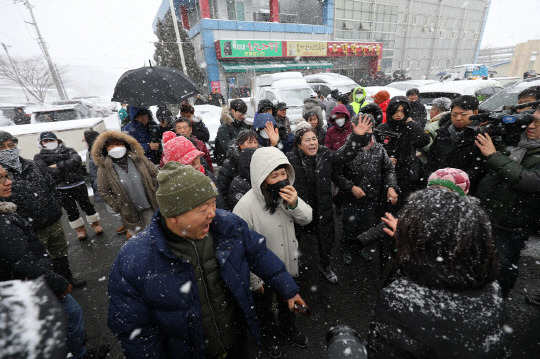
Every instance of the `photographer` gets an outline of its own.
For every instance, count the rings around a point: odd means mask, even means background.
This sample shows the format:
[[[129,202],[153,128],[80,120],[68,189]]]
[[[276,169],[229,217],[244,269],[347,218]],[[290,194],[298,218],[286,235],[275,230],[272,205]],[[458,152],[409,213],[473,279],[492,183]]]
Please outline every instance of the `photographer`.
[[[540,106],[534,113],[534,120],[530,122],[523,133],[517,146],[512,149],[510,153],[504,154],[497,151],[490,136],[479,134],[474,142],[486,159],[487,173],[480,183],[478,194],[484,208],[490,217],[493,227],[494,240],[498,250],[500,266],[498,280],[502,288],[503,296],[506,298],[513,287],[518,276],[520,251],[524,246],[524,241],[532,234],[538,233],[540,226],[538,215],[540,211]]]
[[[139,108],[131,105],[129,111],[132,121],[124,127],[123,131],[134,137],[143,148],[145,156],[152,162],[158,166],[161,156],[161,138],[168,125],[166,120],[160,123],[160,127],[155,123],[149,110],[143,107]]]
[[[522,91],[518,94],[518,105],[526,103],[528,103],[540,100],[540,86],[532,86]],[[516,112],[521,112],[532,108],[530,107],[522,107],[524,108],[517,109]]]
[[[471,186],[471,192],[474,194],[484,173],[484,159],[477,147],[474,145],[477,121],[471,121],[470,117],[478,113],[479,101],[473,96],[464,95],[453,100],[451,104],[451,121],[443,122],[439,121],[440,127],[436,132],[436,136],[429,150],[426,167],[426,176],[439,169],[448,167],[460,169],[466,172],[470,178]]]

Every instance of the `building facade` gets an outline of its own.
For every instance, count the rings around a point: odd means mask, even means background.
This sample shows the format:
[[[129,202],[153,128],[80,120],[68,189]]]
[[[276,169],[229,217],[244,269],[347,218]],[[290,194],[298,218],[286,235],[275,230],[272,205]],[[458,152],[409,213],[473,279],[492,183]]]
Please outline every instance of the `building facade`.
[[[197,62],[205,65],[209,90],[229,93],[231,89],[248,87],[253,77],[262,73],[297,69],[305,74],[324,71],[341,73],[357,81],[379,70],[390,73],[398,69],[406,69],[412,78],[420,78],[425,75],[434,77],[436,73],[460,64],[475,62],[489,6],[490,0],[467,1],[455,0],[383,0],[377,1],[355,0],[174,0],[175,11],[195,47]],[[163,0],[155,21],[162,19],[169,9],[169,0]]]

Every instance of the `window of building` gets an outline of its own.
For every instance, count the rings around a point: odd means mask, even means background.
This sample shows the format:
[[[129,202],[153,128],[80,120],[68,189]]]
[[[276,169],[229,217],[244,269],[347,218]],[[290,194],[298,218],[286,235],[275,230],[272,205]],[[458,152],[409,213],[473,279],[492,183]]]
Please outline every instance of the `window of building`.
[[[227,0],[226,2],[227,6],[227,12],[228,20],[232,20],[245,21],[244,1]]]

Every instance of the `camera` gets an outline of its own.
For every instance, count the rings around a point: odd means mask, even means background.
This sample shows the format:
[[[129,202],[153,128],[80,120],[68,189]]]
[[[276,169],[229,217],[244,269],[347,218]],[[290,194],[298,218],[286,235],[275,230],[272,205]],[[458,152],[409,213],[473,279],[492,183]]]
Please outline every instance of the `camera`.
[[[529,124],[534,121],[533,109],[523,111],[517,114],[516,110],[523,108],[530,107],[534,108],[540,104],[540,101],[537,101],[513,106],[505,107],[501,112],[488,112],[470,116],[470,121],[480,124],[474,127],[476,133],[486,134],[496,138],[494,142],[502,142],[510,146],[516,146],[522,133]]]
[[[327,349],[327,359],[334,359],[350,358],[354,359],[367,359],[367,352],[365,346],[363,345],[360,337],[356,331],[347,325],[340,325],[330,328],[326,335]]]
[[[396,139],[400,138],[401,134],[401,133],[389,130],[381,130],[377,128],[376,127],[373,131],[375,137],[376,136],[378,138],[384,143],[385,139],[388,138],[396,138]]]

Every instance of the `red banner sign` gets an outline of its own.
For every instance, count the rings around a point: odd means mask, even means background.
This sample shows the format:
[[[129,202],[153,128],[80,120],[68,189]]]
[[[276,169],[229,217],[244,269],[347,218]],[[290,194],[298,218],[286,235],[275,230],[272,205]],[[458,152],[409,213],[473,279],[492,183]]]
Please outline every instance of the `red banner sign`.
[[[382,56],[382,43],[371,43],[349,42],[327,42],[327,56],[378,56],[378,57]]]

